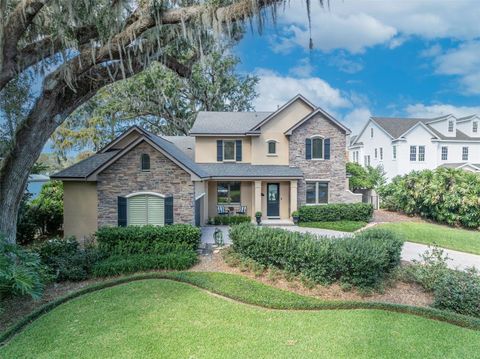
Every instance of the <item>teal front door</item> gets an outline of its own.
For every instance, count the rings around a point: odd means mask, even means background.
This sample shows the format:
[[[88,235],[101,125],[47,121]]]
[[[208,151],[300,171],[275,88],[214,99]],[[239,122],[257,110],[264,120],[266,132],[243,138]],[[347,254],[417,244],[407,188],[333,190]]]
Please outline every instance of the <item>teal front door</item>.
[[[279,184],[277,183],[268,183],[267,186],[267,217],[279,217],[279,207],[280,203],[279,190]]]

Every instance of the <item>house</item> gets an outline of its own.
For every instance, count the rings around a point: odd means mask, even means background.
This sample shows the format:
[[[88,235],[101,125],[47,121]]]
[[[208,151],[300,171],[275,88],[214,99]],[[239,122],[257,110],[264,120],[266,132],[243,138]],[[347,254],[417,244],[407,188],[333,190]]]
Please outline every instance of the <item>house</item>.
[[[274,112],[199,112],[189,136],[157,136],[135,125],[94,155],[52,176],[64,182],[64,234],[84,237],[94,232],[98,227],[153,224],[186,223],[201,225],[224,209],[232,214],[246,207],[246,214],[253,217],[256,211],[262,211],[264,220],[290,220],[292,212],[302,205],[361,201],[361,196],[349,192],[347,184],[346,169],[348,129],[322,109],[316,107],[300,94]]]
[[[480,117],[476,115],[458,118],[450,114],[434,118],[395,118],[371,117],[358,136],[351,136],[349,150],[349,160],[366,166],[370,165],[375,167],[379,165],[383,166],[388,179],[408,173],[414,170],[433,169],[438,167],[461,168],[465,170],[476,172],[480,171],[480,136],[479,127]]]

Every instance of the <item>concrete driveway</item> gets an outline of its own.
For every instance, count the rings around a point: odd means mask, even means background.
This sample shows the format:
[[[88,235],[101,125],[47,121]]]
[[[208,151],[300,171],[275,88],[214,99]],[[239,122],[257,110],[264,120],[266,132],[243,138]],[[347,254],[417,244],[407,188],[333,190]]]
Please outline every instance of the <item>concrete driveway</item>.
[[[474,267],[480,271],[480,256],[472,254],[446,249],[444,249],[444,253],[449,257],[448,266],[453,269],[460,269],[462,270],[470,267]],[[316,228],[309,228],[293,226],[274,227],[286,230],[304,233],[311,233],[320,236],[335,238],[350,236],[353,236],[353,233],[336,231]],[[420,256],[430,247],[426,245],[409,242],[405,242],[402,252],[402,260],[408,261],[412,261],[413,259],[420,260]],[[224,242],[227,245],[232,244],[228,234],[229,226],[207,226],[202,228],[202,236],[201,240],[203,244],[214,244],[214,239],[213,234],[216,228],[218,228],[222,231]]]

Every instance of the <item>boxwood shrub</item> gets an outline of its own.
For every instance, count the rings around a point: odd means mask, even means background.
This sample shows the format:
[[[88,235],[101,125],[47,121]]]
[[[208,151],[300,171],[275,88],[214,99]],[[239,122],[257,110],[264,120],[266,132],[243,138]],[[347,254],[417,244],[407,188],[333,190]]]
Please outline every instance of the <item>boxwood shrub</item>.
[[[365,203],[353,203],[351,204],[332,204],[309,206],[311,205],[301,206],[299,210],[300,221],[305,222],[339,221],[341,220],[360,221],[367,222],[371,220],[373,213],[373,206]]]
[[[242,215],[234,216],[230,216],[224,215],[226,216],[217,216],[210,218],[209,219],[209,224],[216,225],[233,225],[243,223],[247,223],[251,222],[251,218],[248,216]]]
[[[376,287],[400,262],[400,256],[403,243],[394,233],[386,230],[376,229],[367,230],[353,237],[338,238],[334,239],[314,236],[315,235],[265,227],[257,227],[250,224],[242,224],[231,228],[230,233],[234,250],[241,255],[252,259],[266,266],[274,266],[295,274],[302,274],[317,283],[328,284],[339,281],[363,288]]]
[[[200,229],[191,225],[181,224],[175,224],[161,227],[157,226],[138,226],[116,227],[104,227],[99,229],[96,233],[96,239],[100,250],[110,253],[115,252],[120,246],[125,248],[130,246],[130,253],[135,252],[132,248],[138,248],[137,252],[149,252],[153,247],[161,245],[181,245],[194,250],[198,247],[201,235]]]

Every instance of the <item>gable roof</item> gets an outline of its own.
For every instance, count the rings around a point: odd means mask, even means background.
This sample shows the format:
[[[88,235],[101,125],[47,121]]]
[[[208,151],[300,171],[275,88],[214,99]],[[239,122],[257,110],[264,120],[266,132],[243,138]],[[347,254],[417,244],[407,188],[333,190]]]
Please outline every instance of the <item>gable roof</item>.
[[[98,168],[106,163],[116,155],[120,150],[113,150],[108,152],[95,154],[73,165],[50,176],[53,179],[67,178],[76,179],[83,179],[87,177],[92,173]]]
[[[286,131],[285,130],[284,134],[289,135],[291,135],[293,131],[309,120],[316,115],[319,114],[323,115],[326,118],[332,122],[346,132],[347,135],[351,133],[351,131],[341,123],[321,108],[317,108],[317,109],[306,116]]]
[[[197,115],[196,119],[190,131],[190,135],[245,135],[253,127],[269,116],[273,112],[214,112],[200,111]]]
[[[195,156],[195,138],[190,136],[160,136],[163,138],[168,141],[172,143],[186,154],[190,159],[194,160]]]

